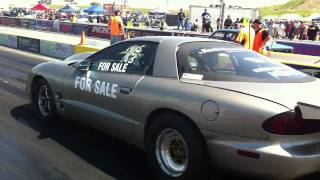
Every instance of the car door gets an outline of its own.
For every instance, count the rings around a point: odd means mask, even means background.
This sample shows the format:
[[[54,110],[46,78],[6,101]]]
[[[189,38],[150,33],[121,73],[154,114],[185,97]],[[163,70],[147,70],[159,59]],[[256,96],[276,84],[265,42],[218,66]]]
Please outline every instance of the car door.
[[[136,84],[145,76],[143,75],[150,73],[153,65],[153,61],[157,45],[153,43],[143,42],[123,42],[105,49],[89,57],[90,67],[88,71],[84,72],[74,69],[63,82],[66,93],[63,97],[67,103],[65,108],[66,112],[80,120],[90,123],[107,132],[131,140],[134,126],[133,110],[134,100],[134,92]]]

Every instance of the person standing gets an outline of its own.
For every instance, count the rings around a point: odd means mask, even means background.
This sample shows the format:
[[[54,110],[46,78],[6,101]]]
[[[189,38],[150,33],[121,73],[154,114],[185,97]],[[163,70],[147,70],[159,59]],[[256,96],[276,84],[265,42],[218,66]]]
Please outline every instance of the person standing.
[[[308,35],[307,33],[308,37],[308,40],[316,41],[317,39],[317,37],[319,33],[319,28],[315,21],[313,21],[311,26],[309,26],[308,31]]]
[[[240,22],[240,19],[238,17],[234,23],[234,29],[241,29],[239,27],[241,26],[238,24],[242,24]]]
[[[268,28],[268,32],[270,36],[274,37],[274,32],[273,27],[274,23],[272,19],[271,18],[267,26]]]
[[[202,14],[202,32],[213,32],[213,28],[211,26],[211,16],[207,11],[207,9],[204,9],[204,12]]]
[[[252,51],[254,42],[255,36],[255,31],[251,26],[250,28],[250,24],[251,23],[247,22],[245,24],[244,19],[241,19],[241,21],[238,21],[241,23],[241,27],[242,27],[238,34],[236,38],[236,42],[244,46],[245,48],[250,49],[251,49]]]
[[[216,21],[217,26],[217,30],[223,29],[222,28],[222,21],[220,16]]]
[[[180,29],[180,25],[183,30],[184,25],[185,13],[184,13],[182,8],[181,8],[177,16],[178,18],[178,31]]]
[[[308,28],[306,24],[304,23],[306,22],[301,21],[301,24],[299,28],[299,39],[302,40],[307,40],[308,39],[307,36],[308,32]]]
[[[294,21],[290,21],[290,23],[289,28],[290,26],[289,31],[289,35],[288,36],[290,40],[293,40],[294,39],[297,32],[297,29]]]
[[[113,44],[122,40],[122,38],[126,39],[126,36],[122,19],[120,16],[120,11],[118,11],[116,10],[113,16],[111,16],[108,23],[110,32],[110,44]]]
[[[230,18],[230,14],[229,16],[228,14],[227,19],[225,19],[224,24],[224,28],[227,29],[231,29],[232,23],[232,19]]]
[[[255,30],[255,37],[253,45],[253,50],[261,54],[266,54],[266,44],[272,39],[269,34],[267,30],[262,27],[262,23],[261,20],[257,19],[253,22],[253,26]]]

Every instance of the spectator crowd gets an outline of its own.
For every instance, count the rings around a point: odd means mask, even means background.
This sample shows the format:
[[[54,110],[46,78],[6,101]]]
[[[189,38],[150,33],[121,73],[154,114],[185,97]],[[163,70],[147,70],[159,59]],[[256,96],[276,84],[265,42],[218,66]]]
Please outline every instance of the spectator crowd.
[[[320,41],[320,30],[319,23],[315,21],[308,23],[303,21],[295,20],[275,20],[269,19],[271,20],[262,20],[263,28],[267,29],[270,36],[274,38],[281,39],[288,39],[292,40],[295,39],[316,41]],[[193,31],[207,33],[213,32],[212,23],[213,18],[207,11],[205,8],[201,16],[202,24],[200,24],[198,18],[193,22],[190,21],[190,17],[185,15],[185,14],[181,8],[177,16],[177,30]],[[215,24],[217,30],[224,29],[240,29],[244,26],[242,22],[244,18],[237,18],[234,22],[229,14],[225,20],[220,17],[217,18]],[[253,24],[253,21],[250,22]]]

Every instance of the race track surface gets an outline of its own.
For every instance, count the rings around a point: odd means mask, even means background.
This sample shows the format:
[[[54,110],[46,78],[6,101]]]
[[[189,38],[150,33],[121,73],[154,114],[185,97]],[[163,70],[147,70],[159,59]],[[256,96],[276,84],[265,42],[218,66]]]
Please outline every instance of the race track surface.
[[[27,76],[31,69],[38,64],[53,59],[3,47],[0,46],[0,180],[70,180],[68,179],[80,180],[113,179],[126,180],[149,180],[153,179],[150,175],[143,151],[118,139],[102,133],[86,125],[67,119],[51,122],[43,122],[38,120],[33,113],[33,108],[25,91]],[[307,179],[320,179],[320,176],[317,174],[305,178]],[[212,179],[230,179],[224,176],[218,176]]]

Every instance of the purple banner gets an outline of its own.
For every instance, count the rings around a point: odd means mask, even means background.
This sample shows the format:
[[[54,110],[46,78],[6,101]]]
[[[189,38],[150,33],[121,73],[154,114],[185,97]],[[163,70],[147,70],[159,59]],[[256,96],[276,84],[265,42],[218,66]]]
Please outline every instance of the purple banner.
[[[7,25],[8,17],[0,17],[0,24],[3,25]]]
[[[7,20],[6,18],[5,25],[10,26],[20,26],[20,20],[16,18],[8,18]]]
[[[43,20],[37,20],[36,23],[36,29],[41,30],[52,31],[53,23],[53,21]]]
[[[292,46],[294,49],[294,53],[296,54],[309,55],[316,56],[320,56],[320,44],[318,44],[310,42],[306,42],[288,41],[284,41],[280,40],[275,42],[285,45]]]

